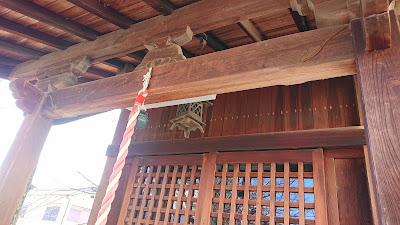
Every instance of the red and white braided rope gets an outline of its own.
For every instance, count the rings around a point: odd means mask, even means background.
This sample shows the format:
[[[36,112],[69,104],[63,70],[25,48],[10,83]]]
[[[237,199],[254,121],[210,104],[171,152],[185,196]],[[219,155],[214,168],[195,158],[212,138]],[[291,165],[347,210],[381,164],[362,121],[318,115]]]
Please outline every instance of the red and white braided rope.
[[[123,136],[123,139],[120,145],[120,149],[117,158],[116,162],[114,165],[112,174],[111,174],[105,196],[102,202],[101,208],[98,215],[95,225],[105,225],[107,221],[107,218],[111,209],[111,205],[115,197],[115,193],[118,186],[119,182],[128,152],[128,148],[131,142],[131,138],[134,133],[134,129],[137,122],[137,118],[139,114],[144,102],[147,95],[147,88],[151,75],[152,67],[149,71],[144,77],[143,82],[143,88],[139,92],[131,112],[129,118],[126,129]]]

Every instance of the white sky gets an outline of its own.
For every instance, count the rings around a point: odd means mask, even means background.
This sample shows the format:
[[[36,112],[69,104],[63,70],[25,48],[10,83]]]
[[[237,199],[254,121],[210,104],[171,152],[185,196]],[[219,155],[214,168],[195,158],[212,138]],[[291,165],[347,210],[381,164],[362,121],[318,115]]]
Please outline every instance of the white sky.
[[[83,174],[97,185],[100,181],[106,159],[105,153],[108,145],[110,144],[114,133],[120,110],[111,111],[62,125],[53,126],[45,143],[33,181],[33,185],[41,189],[64,188],[77,188],[93,186],[81,176],[78,172]],[[10,82],[0,79],[0,165],[3,160],[23,120],[23,113],[16,106],[8,86]]]

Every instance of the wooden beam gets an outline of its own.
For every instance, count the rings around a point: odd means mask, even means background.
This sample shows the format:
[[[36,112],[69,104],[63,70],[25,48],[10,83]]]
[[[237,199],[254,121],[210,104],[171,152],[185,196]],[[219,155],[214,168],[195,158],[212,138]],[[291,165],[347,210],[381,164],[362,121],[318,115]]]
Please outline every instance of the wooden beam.
[[[24,56],[29,58],[33,58],[37,59],[46,54],[46,53],[31,49],[23,46],[19,44],[17,44],[10,42],[2,40],[0,40],[0,50],[7,52],[16,54],[22,56]]]
[[[21,61],[10,58],[4,56],[0,56],[0,65],[10,66],[14,66],[20,63],[21,63]]]
[[[145,53],[141,51],[136,51],[138,52],[134,52],[126,54],[126,56],[127,56],[134,59],[138,61],[142,61],[145,55],[146,55]]]
[[[0,78],[4,79],[8,79],[8,77],[13,67],[11,66],[4,65],[0,65]]]
[[[167,0],[144,0],[144,2],[154,9],[160,13],[165,16],[170,15],[173,11],[177,9],[177,7],[169,1]],[[216,51],[219,51],[224,50],[228,48],[225,44],[214,36],[209,32],[203,32],[205,33],[195,35],[195,36],[198,40],[203,39],[207,40],[206,44],[211,48]],[[184,50],[183,47],[182,50]]]
[[[364,127],[357,126],[355,127],[347,127],[320,129],[292,131],[252,134],[226,136],[210,137],[159,141],[136,143],[130,145],[128,156],[158,155],[163,154],[182,154],[187,153],[187,149],[190,149],[190,153],[218,152],[225,151],[261,150],[278,149],[296,149],[328,147],[355,146],[359,146],[365,144]],[[110,145],[107,152],[107,156],[113,157],[118,154],[119,144],[114,145]]]
[[[177,7],[173,4],[167,0],[141,0],[144,2],[155,10],[162,14],[162,15],[167,16],[165,15],[170,15]]]
[[[31,61],[18,65],[12,72],[11,77],[14,78],[33,75],[37,69],[58,63],[58,62],[85,55],[96,61],[100,61],[144,49],[144,44],[164,43],[169,36],[179,35],[185,31],[187,25],[190,26],[194,33],[197,34],[221,27],[236,23],[245,19],[249,19],[272,13],[289,8],[289,2],[285,1],[265,0],[247,0],[249,1],[235,0],[228,1],[224,0],[202,0],[179,9],[169,16],[158,16],[133,25],[128,30],[119,30],[98,38],[96,41],[82,43],[72,46],[65,50],[49,54],[36,61]],[[221,8],[224,8],[224,13],[219,12]]]
[[[277,85],[292,85],[310,81],[355,74],[354,55],[350,33],[347,24],[336,27],[321,29],[289,35],[202,56],[154,67],[150,83],[149,94],[145,103],[153,103],[202,96],[212,94],[218,94]],[[142,77],[146,71],[141,70],[113,77],[75,86],[51,93],[52,103],[46,110],[47,115],[54,118],[71,117],[114,109],[130,107],[142,86]]]
[[[29,57],[38,58],[44,55],[45,53],[29,48],[9,42],[1,40],[0,41],[0,49],[4,51],[14,53],[20,55]],[[94,68],[89,68],[87,72],[94,75],[95,76],[89,76],[89,78],[94,79],[102,79],[102,78],[114,76],[115,74],[102,70]],[[110,60],[112,59],[108,60],[111,63],[115,63],[122,64],[122,62],[116,59]],[[5,62],[12,63],[16,63],[19,62],[11,59],[10,59],[5,59]],[[11,70],[7,73],[11,73],[12,68],[7,67],[4,71],[8,71],[8,69]],[[0,62],[1,66],[2,62]]]
[[[243,20],[238,23],[238,24],[253,40],[257,42],[265,40],[263,36],[255,26],[250,20]]]
[[[366,44],[365,45],[367,51],[371,51],[383,49],[391,47],[391,23],[397,23],[398,21],[396,17],[394,17],[395,21],[391,21],[388,11],[391,8],[393,8],[393,4],[391,7],[390,3],[394,4],[396,1],[382,0],[361,0],[361,12],[363,20],[363,26]]]
[[[383,50],[370,52],[366,52],[366,44],[364,30],[362,26],[362,19],[353,20],[351,24],[357,65],[357,78],[359,85],[359,92],[361,96],[362,102],[364,124],[365,124],[371,174],[374,185],[374,193],[377,203],[377,207],[379,224],[400,224],[400,197],[399,193],[400,185],[400,137],[399,133],[400,127],[400,35],[399,23],[394,12],[390,10],[391,32],[392,47]]]
[[[2,18],[0,18],[0,29],[19,36],[32,40],[48,45],[54,47],[61,49],[65,49],[75,44],[64,40],[60,38],[55,37],[39,31],[12,21]]]
[[[203,32],[205,33],[197,34],[196,33],[195,37],[200,40],[201,38],[207,41],[206,44],[211,48],[216,51],[219,51],[224,50],[229,48],[229,47],[213,35],[209,32]]]
[[[87,40],[95,40],[100,33],[80,24],[68,19],[49,10],[45,8],[39,6],[29,1],[23,0],[0,0],[0,5],[4,7],[12,10],[37,20],[68,32],[78,36]]]
[[[0,168],[0,224],[10,224],[27,186],[29,180],[35,167],[36,167],[44,143],[52,125],[52,120],[44,117],[40,114],[41,108],[40,103],[35,112],[26,116],[17,135]],[[42,104],[44,100],[42,97]]]
[[[133,24],[137,22],[135,21],[129,17],[112,8],[106,4],[100,1],[86,0],[67,0],[70,2],[91,13],[115,25],[124,29],[130,28],[129,27]]]
[[[309,25],[305,17],[300,15],[297,11],[292,11],[294,10],[290,9],[289,10],[294,21],[300,33],[301,32],[302,32],[310,30],[309,27]]]

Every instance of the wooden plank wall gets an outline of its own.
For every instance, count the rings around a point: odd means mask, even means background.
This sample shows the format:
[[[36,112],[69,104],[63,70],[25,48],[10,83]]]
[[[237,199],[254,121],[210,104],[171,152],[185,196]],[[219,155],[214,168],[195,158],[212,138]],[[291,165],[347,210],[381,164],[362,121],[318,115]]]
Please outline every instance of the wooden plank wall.
[[[355,126],[360,125],[359,122],[357,102],[354,88],[353,75],[344,77],[305,83],[304,84],[289,86],[277,86],[218,95],[213,106],[205,109],[203,116],[203,122],[207,123],[204,128],[205,132],[195,131],[190,134],[190,138],[233,135],[257,133],[262,133],[336,127]],[[153,141],[160,140],[180,139],[184,138],[182,131],[174,130],[168,130],[171,124],[169,120],[175,117],[177,106],[173,106],[148,110],[150,121],[146,128],[136,130],[133,138],[135,142]]]

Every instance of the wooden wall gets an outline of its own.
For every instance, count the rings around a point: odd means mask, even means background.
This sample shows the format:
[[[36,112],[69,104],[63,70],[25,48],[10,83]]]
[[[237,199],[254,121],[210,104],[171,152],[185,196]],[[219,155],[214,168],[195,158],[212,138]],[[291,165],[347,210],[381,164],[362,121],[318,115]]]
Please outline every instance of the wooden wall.
[[[218,95],[212,106],[204,110],[203,120],[206,124],[203,135],[200,131],[192,132],[189,138],[234,135],[256,133],[261,133],[313,129],[352,126],[359,126],[359,121],[356,97],[354,87],[353,76],[349,76],[339,78],[310,82],[304,84],[289,86],[277,86]],[[134,141],[139,142],[160,140],[183,139],[183,132],[176,129],[172,131],[169,128],[171,124],[169,120],[175,117],[177,106],[173,106],[148,110],[150,121],[146,128],[135,130]]]

